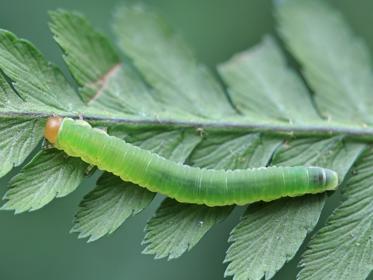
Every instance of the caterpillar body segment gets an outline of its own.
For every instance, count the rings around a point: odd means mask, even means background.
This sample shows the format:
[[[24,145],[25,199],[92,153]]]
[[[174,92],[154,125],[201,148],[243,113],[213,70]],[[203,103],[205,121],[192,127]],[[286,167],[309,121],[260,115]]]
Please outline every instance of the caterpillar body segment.
[[[258,201],[270,201],[286,196],[290,197],[323,192],[327,190],[334,190],[338,184],[338,178],[337,173],[331,170],[318,167],[307,167],[303,166],[289,167],[270,167],[239,170],[223,170],[205,169],[181,164],[168,160],[153,153],[128,143],[116,137],[110,136],[97,129],[91,127],[88,123],[67,118],[52,117],[48,120],[45,130],[45,137],[57,148],[63,150],[70,156],[79,157],[84,161],[96,166],[100,169],[111,172],[126,181],[132,182],[148,189],[153,192],[158,192],[181,202],[187,203],[204,204],[209,206],[242,205]]]

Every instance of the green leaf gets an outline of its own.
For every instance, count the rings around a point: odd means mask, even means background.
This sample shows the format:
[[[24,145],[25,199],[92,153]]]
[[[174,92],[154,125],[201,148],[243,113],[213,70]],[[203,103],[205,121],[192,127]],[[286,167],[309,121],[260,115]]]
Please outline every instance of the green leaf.
[[[42,138],[43,129],[45,124],[43,120],[34,118],[22,118],[3,116],[0,115],[0,163],[0,178],[6,174],[15,166],[19,166],[36,147]],[[15,93],[6,80],[0,71],[0,110],[6,107],[22,106],[20,102],[21,100]]]
[[[289,0],[283,2],[278,8],[278,16],[280,23],[280,30],[290,48],[303,66],[305,75],[309,83],[315,90],[315,101],[321,110],[322,114],[330,120],[338,120],[346,123],[351,122],[365,126],[372,124],[371,100],[370,91],[373,84],[369,51],[363,42],[354,35],[340,14],[323,2],[317,1],[295,1]],[[346,253],[342,253],[339,249],[348,246],[344,238],[350,234],[350,228],[343,226],[340,222],[341,227],[332,229],[328,226],[320,230],[320,234],[315,236],[311,244],[321,244],[325,232],[330,236],[334,237],[332,244],[314,245],[304,253],[305,257],[302,266],[306,266],[298,277],[308,279],[328,275],[326,278],[334,276],[338,279],[364,279],[371,269],[365,265],[372,258],[368,255],[364,255],[364,250],[355,249],[352,245]],[[364,204],[355,203],[353,217],[365,211]],[[356,190],[364,187],[364,181],[353,184]],[[354,199],[353,195],[354,191],[346,192],[346,200]],[[372,200],[373,197],[366,188],[365,198]],[[332,251],[341,254],[338,262],[334,259],[335,255]],[[342,213],[344,203],[334,213]],[[315,258],[322,256],[323,262],[315,261]],[[363,255],[363,257],[351,257],[354,253]],[[336,219],[337,215],[333,214],[330,223]],[[314,262],[320,264],[315,272]],[[367,235],[372,234],[372,229],[367,229]],[[331,249],[328,254],[326,248]],[[312,25],[312,29],[307,27]]]
[[[350,28],[339,13],[335,11],[324,2],[316,0],[285,0],[280,2],[277,12],[280,25],[279,29],[290,49],[303,66],[303,71],[310,85],[315,91],[315,101],[320,109],[321,114],[330,120],[336,120],[361,125],[372,125],[373,115],[371,92],[373,86],[369,50],[363,42],[353,34]]]
[[[115,16],[114,25],[114,30],[118,37],[119,47],[128,55],[133,59],[134,63],[144,76],[157,92],[157,96],[162,102],[172,108],[177,107],[183,114],[188,113],[198,116],[210,118],[220,116],[226,116],[234,113],[221,87],[215,80],[210,72],[203,66],[198,63],[189,49],[183,41],[176,35],[172,31],[163,20],[163,19],[143,5],[139,4],[132,6],[124,6],[118,9]]]
[[[80,159],[68,157],[64,152],[53,149],[49,149],[40,152],[24,167],[20,173],[13,177],[10,183],[10,188],[5,195],[6,202],[1,209],[13,210],[17,213],[36,210],[42,207],[51,201],[54,197],[63,197],[75,190],[83,180],[85,172],[87,168],[87,164],[82,162]]]
[[[323,196],[307,196],[297,199],[290,199],[286,198],[272,203],[260,203],[249,206],[238,224],[233,230],[229,239],[232,244],[228,249],[225,261],[229,263],[224,276],[234,276],[233,279],[271,279],[280,267],[281,268],[287,260],[291,259],[299,248],[308,232],[313,229],[318,220],[318,215],[313,214],[320,212],[324,204]]]
[[[0,30],[0,69],[13,81],[13,85],[22,98],[32,103],[35,109],[41,108],[45,111],[54,109],[56,113],[58,110],[65,111],[71,111],[75,108],[80,105],[80,101],[75,93],[63,76],[61,71],[53,65],[47,62],[37,50],[27,41],[19,39],[11,33],[4,30]],[[19,111],[23,108],[18,108]]]
[[[309,94],[304,85],[297,75],[286,65],[286,61],[275,41],[270,37],[266,37],[260,44],[249,50],[236,55],[229,61],[219,66],[219,71],[225,81],[229,87],[229,91],[232,99],[237,108],[246,116],[255,119],[259,118],[268,121],[275,122],[280,121],[292,124],[297,123],[306,123],[317,122],[320,118],[313,105]],[[300,107],[302,107],[302,113],[298,112]],[[258,98],[258,93],[260,93],[261,98]],[[268,77],[272,78],[269,83]]]
[[[159,109],[159,105],[155,102],[149,90],[133,68],[122,62],[110,42],[105,36],[94,29],[85,17],[77,13],[60,10],[50,13],[52,21],[50,25],[56,41],[66,53],[64,58],[72,74],[80,86],[80,92],[85,102],[89,104],[91,108],[96,108],[101,110],[108,111],[112,114],[121,115],[125,114],[145,116],[153,112],[158,113]],[[100,111],[93,111],[97,114]]]
[[[230,262],[225,273],[226,276],[234,276],[234,279],[269,279],[289,260],[293,258],[307,235],[316,226],[325,202],[325,194],[306,196],[294,199],[287,198],[269,203],[256,203],[248,207],[240,222],[233,230],[229,239],[232,243],[227,252],[225,262]],[[273,164],[280,165],[319,165],[337,170],[342,179],[356,158],[361,152],[364,146],[357,144],[344,144],[337,138],[323,140],[296,140],[289,143],[276,153]]]
[[[188,164],[189,164],[203,168],[218,169],[244,169],[265,166],[269,161],[275,149],[281,144],[281,140],[278,139],[266,138],[257,133],[247,134],[223,134],[219,133],[215,134],[210,133],[208,138],[199,145],[197,150],[196,148],[188,160]]]
[[[309,245],[309,249],[305,253],[301,262],[301,267],[303,267],[298,276],[299,279],[365,279],[373,269],[373,199],[372,201],[373,193],[373,150],[371,146],[354,166],[350,176],[342,187],[343,202],[335,211],[331,216],[326,226],[324,227],[314,236]]]
[[[8,84],[2,74],[0,72],[0,107],[4,107],[8,100],[7,96],[9,91],[11,91],[11,90]]]
[[[54,39],[64,50],[68,51],[64,58],[71,72],[76,80],[82,88],[81,91],[83,99],[87,101],[93,98],[105,85],[105,79],[121,64],[120,60],[111,44],[104,35],[94,30],[85,17],[75,12],[70,12],[62,10],[58,10],[50,13],[51,21],[50,27],[54,35]],[[102,77],[102,73],[107,73],[106,77]]]
[[[232,244],[228,250],[225,262],[230,262],[225,274],[236,279],[270,279],[283,266],[285,262],[293,258],[306,236],[316,225],[324,205],[325,196],[316,196],[304,197],[297,199],[285,199],[266,204],[256,204],[249,206],[241,221],[232,232],[230,240]],[[321,121],[310,100],[307,90],[293,71],[289,70],[283,57],[274,41],[268,38],[258,46],[237,56],[219,68],[221,74],[226,82],[230,87],[230,93],[235,104],[244,104],[239,107],[243,113],[249,112],[249,116],[259,116],[277,121],[285,121],[291,123],[309,123]],[[361,145],[353,146],[350,153],[345,146],[340,137],[323,140],[310,138],[303,140],[287,141],[274,156],[271,164],[292,166],[297,165],[315,165],[328,167],[339,171],[342,179],[362,149]],[[272,73],[271,83],[265,78],[268,73]],[[267,98],[258,98],[259,92]],[[298,110],[302,103],[302,111]],[[256,258],[258,253],[262,258]],[[289,238],[293,242],[286,242]],[[300,220],[299,217],[308,217]]]
[[[171,199],[166,199],[158,210],[155,216],[147,223],[146,229],[146,235],[143,242],[146,246],[143,253],[148,254],[154,254],[156,259],[167,257],[170,259],[179,258],[184,252],[189,250],[196,245],[212,226],[226,218],[231,211],[231,207],[220,207],[214,208],[190,204],[190,205],[181,204]]]
[[[39,119],[6,118],[0,116],[0,163],[0,178],[6,174],[15,166],[19,166],[36,147],[41,140],[45,122]]]
[[[122,181],[120,178],[108,173],[104,173],[97,182],[97,187],[91,192],[85,196],[76,215],[71,232],[79,232],[79,238],[84,238],[89,237],[88,242],[94,241],[107,234],[113,233],[127,218],[140,212],[153,200],[155,194],[148,191],[138,186],[131,183]]]
[[[11,82],[5,76],[1,71],[1,68],[0,71],[0,113],[4,118],[9,117],[3,113],[7,111],[7,110],[11,111],[10,115],[15,113],[21,108],[25,108],[29,106],[31,102],[25,102],[14,89],[10,84]],[[24,116],[23,119],[31,119],[30,116]]]

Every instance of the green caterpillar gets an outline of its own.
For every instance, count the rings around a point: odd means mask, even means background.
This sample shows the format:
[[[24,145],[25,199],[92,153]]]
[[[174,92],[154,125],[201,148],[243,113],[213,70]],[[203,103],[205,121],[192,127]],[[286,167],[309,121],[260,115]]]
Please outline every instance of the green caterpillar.
[[[79,157],[85,162],[95,165],[100,169],[111,172],[126,181],[130,181],[146,188],[151,191],[160,193],[184,203],[204,204],[209,206],[242,205],[258,201],[270,201],[286,196],[292,197],[312,193],[319,193],[328,190],[334,190],[338,184],[338,178],[337,173],[331,170],[318,167],[307,167],[303,166],[291,167],[273,167],[239,170],[223,170],[203,169],[180,164],[166,159],[146,150],[139,148],[116,137],[110,136],[101,130],[93,128],[85,121],[56,117],[50,117],[47,122],[45,130],[45,138],[57,148],[63,150],[70,156]]]

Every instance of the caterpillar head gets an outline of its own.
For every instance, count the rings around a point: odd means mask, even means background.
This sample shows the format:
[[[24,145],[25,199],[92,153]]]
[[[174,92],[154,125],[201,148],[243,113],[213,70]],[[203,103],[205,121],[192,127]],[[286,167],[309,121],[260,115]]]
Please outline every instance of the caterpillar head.
[[[63,118],[57,116],[53,116],[48,118],[44,131],[44,136],[51,144],[55,144],[57,140],[57,136],[61,125],[63,120]]]

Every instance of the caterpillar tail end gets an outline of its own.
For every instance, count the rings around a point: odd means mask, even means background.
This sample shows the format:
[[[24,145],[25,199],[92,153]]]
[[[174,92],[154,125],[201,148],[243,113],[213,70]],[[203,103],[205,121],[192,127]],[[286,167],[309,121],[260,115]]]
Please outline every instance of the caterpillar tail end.
[[[325,173],[325,179],[326,177],[325,184],[325,189],[328,190],[335,190],[337,187],[339,183],[338,175],[337,172],[334,171],[329,169],[324,169]]]
[[[48,118],[44,131],[44,136],[51,144],[55,144],[57,140],[57,136],[63,120],[63,118],[57,116],[53,116]]]

